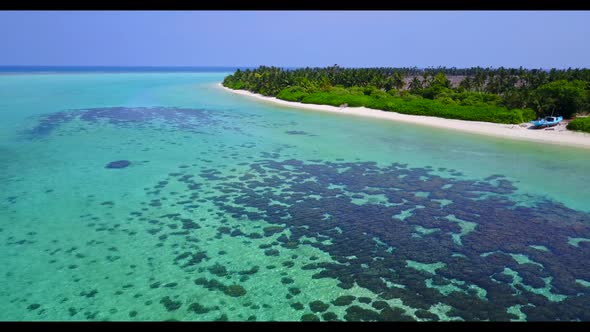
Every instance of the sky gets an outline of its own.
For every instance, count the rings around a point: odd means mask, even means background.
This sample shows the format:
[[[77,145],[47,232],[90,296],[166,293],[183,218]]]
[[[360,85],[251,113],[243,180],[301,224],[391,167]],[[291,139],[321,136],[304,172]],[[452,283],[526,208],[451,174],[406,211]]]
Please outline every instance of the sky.
[[[562,68],[590,67],[590,11],[62,11],[0,11],[0,65],[105,66],[246,66],[271,65],[283,67],[328,66],[336,64],[342,67],[467,67],[476,66],[489,67]]]

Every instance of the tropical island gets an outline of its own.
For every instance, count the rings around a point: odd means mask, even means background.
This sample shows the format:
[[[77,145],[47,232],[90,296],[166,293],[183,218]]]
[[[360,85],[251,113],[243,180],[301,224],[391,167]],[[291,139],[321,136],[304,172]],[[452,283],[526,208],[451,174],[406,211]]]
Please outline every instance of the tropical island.
[[[233,90],[243,90],[266,97],[273,97],[280,101],[317,105],[326,105],[340,108],[357,107],[393,112],[406,115],[414,115],[458,120],[527,126],[531,120],[551,115],[564,117],[568,131],[590,132],[590,117],[587,116],[590,110],[590,69],[549,70],[500,67],[496,69],[476,67],[463,69],[441,67],[424,69],[412,68],[343,68],[335,65],[327,68],[310,68],[286,69],[275,67],[261,66],[255,69],[238,70],[224,79],[222,85]]]

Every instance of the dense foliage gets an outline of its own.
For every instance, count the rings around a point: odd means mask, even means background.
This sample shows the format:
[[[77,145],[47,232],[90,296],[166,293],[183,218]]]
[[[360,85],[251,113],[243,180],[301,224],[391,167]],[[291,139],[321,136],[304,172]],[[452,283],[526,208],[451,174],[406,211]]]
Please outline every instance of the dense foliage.
[[[568,118],[577,113],[587,113],[590,109],[590,69],[574,69],[545,71],[537,69],[475,68],[463,69],[439,67],[426,69],[410,68],[342,68],[336,65],[328,68],[304,68],[292,70],[262,66],[253,70],[237,71],[224,79],[223,85],[233,89],[242,89],[287,100],[318,104],[362,106],[409,114],[419,114],[458,119],[508,123],[518,123],[551,114]]]
[[[567,127],[567,129],[578,131],[582,131],[590,133],[590,117],[584,117],[582,118],[577,118],[570,121]]]
[[[335,106],[347,105],[353,107],[364,106],[370,108],[416,115],[423,115],[465,120],[504,123],[521,123],[534,118],[536,114],[531,110],[509,110],[504,107],[481,103],[471,105],[452,102],[448,103],[442,100],[432,100],[413,96],[408,94],[402,95],[396,92],[387,93],[375,88],[351,88],[333,87],[325,91],[307,93],[299,87],[284,88],[277,96],[277,98],[286,100],[312,104],[323,104]]]

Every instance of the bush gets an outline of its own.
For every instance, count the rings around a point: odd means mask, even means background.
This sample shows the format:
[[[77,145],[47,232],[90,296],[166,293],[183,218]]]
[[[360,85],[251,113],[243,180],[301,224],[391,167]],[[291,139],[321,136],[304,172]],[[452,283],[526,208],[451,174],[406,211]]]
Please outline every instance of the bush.
[[[364,89],[363,87],[353,86],[353,87],[346,89],[350,94],[355,95],[364,95]]]
[[[372,85],[369,85],[363,88],[363,90],[364,94],[368,96],[373,94],[381,90],[376,87]]]
[[[387,91],[388,94],[395,97],[400,96],[401,96],[401,94],[399,90],[395,89],[391,89]]]
[[[446,105],[452,104],[456,104],[455,100],[454,100],[450,97],[447,96],[441,97],[440,96],[435,98],[436,100]]]
[[[379,99],[385,98],[389,98],[390,96],[387,92],[377,89],[375,90],[373,90],[370,95],[371,97]]]
[[[369,96],[361,95],[362,96],[347,94],[348,95],[338,94],[334,94],[327,92],[317,92],[304,97],[301,101],[302,103],[311,104],[317,104],[326,105],[339,106],[343,104],[347,104],[351,107],[359,107],[367,105],[373,98]]]
[[[526,108],[528,109],[521,109],[522,112],[523,122],[528,122],[537,118],[536,112],[534,110],[530,109]]]
[[[590,133],[590,117],[585,117],[581,118],[578,118],[571,120],[567,126],[567,129],[577,131],[581,131]]]
[[[294,86],[281,90],[276,96],[277,98],[289,101],[301,102],[308,94],[305,90],[304,88],[298,86]]]

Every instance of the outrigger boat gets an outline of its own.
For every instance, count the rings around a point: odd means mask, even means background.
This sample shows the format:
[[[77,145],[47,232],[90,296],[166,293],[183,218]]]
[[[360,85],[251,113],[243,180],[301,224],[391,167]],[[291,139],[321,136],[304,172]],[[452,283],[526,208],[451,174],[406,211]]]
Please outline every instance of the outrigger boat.
[[[548,116],[543,119],[539,119],[535,121],[531,121],[534,127],[540,128],[543,127],[549,127],[554,126],[558,124],[563,120],[563,116],[556,117],[552,116]]]

